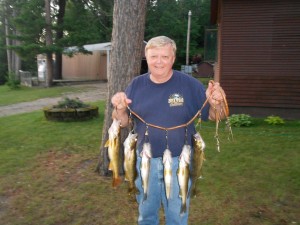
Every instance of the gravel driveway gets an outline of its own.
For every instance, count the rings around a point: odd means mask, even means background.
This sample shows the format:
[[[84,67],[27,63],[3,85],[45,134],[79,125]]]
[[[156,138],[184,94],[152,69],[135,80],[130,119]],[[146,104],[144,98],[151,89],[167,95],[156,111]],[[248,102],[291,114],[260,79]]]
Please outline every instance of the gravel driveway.
[[[54,98],[44,98],[29,102],[25,102],[4,106],[0,106],[0,117],[3,117],[11,115],[30,112],[34,111],[39,110],[46,106],[58,104],[56,103],[61,100],[65,97],[73,98],[78,97],[81,101],[86,102],[92,102],[101,100],[105,100],[107,95],[107,83],[100,82],[102,83],[86,84],[82,84],[81,86],[85,86],[91,87],[86,91],[84,91],[76,93],[65,93],[63,96]]]

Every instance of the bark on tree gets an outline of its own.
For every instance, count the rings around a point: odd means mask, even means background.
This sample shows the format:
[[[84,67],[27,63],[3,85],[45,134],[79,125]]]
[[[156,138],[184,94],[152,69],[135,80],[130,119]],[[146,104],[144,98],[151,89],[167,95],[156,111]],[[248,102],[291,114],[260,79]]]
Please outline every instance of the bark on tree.
[[[19,71],[21,68],[21,60],[17,53],[11,49],[7,48],[7,60],[9,76],[13,75],[18,76],[14,78],[20,79],[19,78]],[[9,38],[9,36],[18,34],[17,30],[13,27],[12,27],[8,18],[8,15],[6,15],[5,18],[5,30],[6,42],[6,46],[15,46],[20,44],[21,43],[17,40],[13,40]],[[13,17],[15,17],[16,12],[13,9],[12,16]],[[7,10],[6,10],[7,12],[9,11]]]
[[[102,142],[100,148],[100,152],[99,161],[96,170],[98,172],[102,175],[108,175],[108,165],[109,161],[108,157],[107,148],[103,148],[108,136],[107,131],[112,122],[111,116],[112,110],[110,99],[116,92],[123,91],[132,79],[135,76],[140,74],[141,63],[142,55],[145,24],[146,8],[147,0],[115,0],[114,3],[113,22],[112,41],[112,47],[108,78],[108,93],[106,103],[105,117],[102,134]],[[121,137],[121,142],[122,144],[128,133],[128,130],[122,128]]]
[[[65,10],[66,4],[66,0],[58,0],[58,5],[59,7],[57,17],[57,24],[56,37],[56,41],[59,42],[63,37],[63,29]],[[57,79],[62,79],[62,53],[60,52],[56,52],[56,58],[55,69],[55,73],[54,78]]]
[[[8,71],[9,75],[12,71],[12,51],[9,49],[5,50],[7,51],[7,59]],[[8,38],[10,34],[9,31],[9,29],[8,20],[6,16],[5,21],[5,28],[6,42],[6,46],[9,46],[10,44],[10,39]]]
[[[50,46],[53,44],[52,37],[51,22],[50,1],[52,0],[45,0],[45,11],[46,29],[45,27],[46,33],[45,37],[46,39],[46,46]],[[53,78],[53,65],[52,52],[48,52],[46,55],[47,59],[47,64],[46,87],[50,87],[52,86]]]

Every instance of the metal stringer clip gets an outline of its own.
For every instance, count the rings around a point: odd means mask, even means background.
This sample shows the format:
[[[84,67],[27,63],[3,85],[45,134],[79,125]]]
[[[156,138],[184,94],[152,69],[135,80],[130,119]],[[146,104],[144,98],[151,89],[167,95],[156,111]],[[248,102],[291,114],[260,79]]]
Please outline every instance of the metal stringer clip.
[[[146,143],[149,142],[149,127],[147,123],[146,124],[145,137],[145,141]]]

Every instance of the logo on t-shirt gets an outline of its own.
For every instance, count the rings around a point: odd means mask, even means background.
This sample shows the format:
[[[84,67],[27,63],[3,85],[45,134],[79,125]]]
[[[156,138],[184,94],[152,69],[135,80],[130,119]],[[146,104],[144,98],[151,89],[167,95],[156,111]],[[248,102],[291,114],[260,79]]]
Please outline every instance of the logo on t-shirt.
[[[184,100],[183,96],[177,93],[170,95],[168,101],[168,102],[170,106],[170,107],[177,106],[183,106],[184,102]]]

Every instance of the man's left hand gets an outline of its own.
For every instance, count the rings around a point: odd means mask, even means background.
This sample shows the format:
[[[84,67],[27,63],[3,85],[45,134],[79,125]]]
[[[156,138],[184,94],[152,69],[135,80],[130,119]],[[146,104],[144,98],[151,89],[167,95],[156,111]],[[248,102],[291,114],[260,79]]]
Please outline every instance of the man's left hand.
[[[221,87],[219,83],[217,82],[210,81],[208,85],[208,87],[206,91],[206,97],[210,99],[208,100],[211,106],[216,106],[221,105],[221,104],[226,96],[224,91]]]

